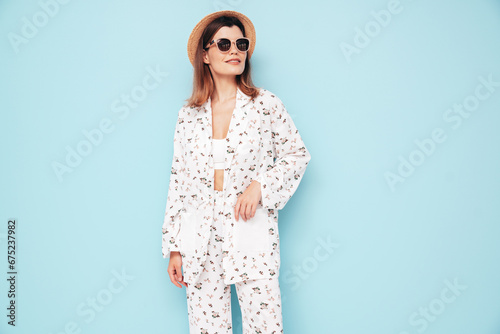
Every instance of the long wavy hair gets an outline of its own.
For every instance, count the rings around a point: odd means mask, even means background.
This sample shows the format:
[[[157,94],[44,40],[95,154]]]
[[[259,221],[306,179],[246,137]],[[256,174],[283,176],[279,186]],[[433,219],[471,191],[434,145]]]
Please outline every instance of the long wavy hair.
[[[212,94],[215,88],[214,82],[212,76],[209,66],[203,62],[203,47],[209,43],[220,28],[224,26],[231,27],[235,25],[239,27],[246,38],[244,27],[240,20],[234,17],[221,16],[207,25],[198,43],[195,55],[194,64],[193,89],[191,97],[185,100],[190,107],[198,107],[205,103]],[[248,54],[245,61],[245,68],[241,75],[236,75],[236,82],[241,91],[253,99],[259,94],[259,89],[253,83],[251,77],[251,66]]]

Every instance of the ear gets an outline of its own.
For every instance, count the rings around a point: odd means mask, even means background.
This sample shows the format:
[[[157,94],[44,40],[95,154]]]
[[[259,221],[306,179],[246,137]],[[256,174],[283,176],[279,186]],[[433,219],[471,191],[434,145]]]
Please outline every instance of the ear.
[[[208,56],[208,52],[206,50],[202,50],[202,54],[203,62],[206,64],[210,64],[209,61]]]

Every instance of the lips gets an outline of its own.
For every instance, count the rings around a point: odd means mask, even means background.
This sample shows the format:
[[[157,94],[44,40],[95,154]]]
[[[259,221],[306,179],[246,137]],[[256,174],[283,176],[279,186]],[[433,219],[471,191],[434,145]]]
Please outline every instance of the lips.
[[[225,62],[227,63],[238,63],[242,62],[238,59],[231,59],[227,61]]]

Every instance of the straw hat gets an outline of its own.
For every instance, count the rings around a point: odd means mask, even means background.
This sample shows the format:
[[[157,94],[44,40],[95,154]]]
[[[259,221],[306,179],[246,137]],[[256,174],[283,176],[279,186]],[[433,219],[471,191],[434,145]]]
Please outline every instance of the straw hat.
[[[187,47],[188,56],[191,63],[194,67],[194,62],[196,50],[199,41],[205,28],[209,24],[215,19],[222,16],[231,16],[235,17],[239,19],[243,25],[245,30],[245,37],[249,38],[250,42],[250,46],[247,52],[247,57],[250,58],[252,54],[255,47],[256,37],[254,25],[248,17],[236,11],[228,10],[222,10],[207,15],[200,21],[197,24],[192,31],[189,37]]]

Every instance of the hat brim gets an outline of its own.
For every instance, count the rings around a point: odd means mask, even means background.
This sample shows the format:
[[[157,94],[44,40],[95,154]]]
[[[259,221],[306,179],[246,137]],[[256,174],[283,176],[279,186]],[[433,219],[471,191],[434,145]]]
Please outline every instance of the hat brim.
[[[196,50],[200,38],[207,25],[217,18],[223,16],[230,16],[238,18],[244,26],[245,32],[246,37],[250,39],[250,47],[247,53],[247,57],[250,58],[252,54],[255,47],[256,39],[255,29],[253,24],[249,18],[241,13],[236,11],[228,10],[222,10],[207,15],[201,20],[197,24],[192,31],[189,37],[188,42],[187,49],[189,60],[194,67],[194,62],[195,58]]]

